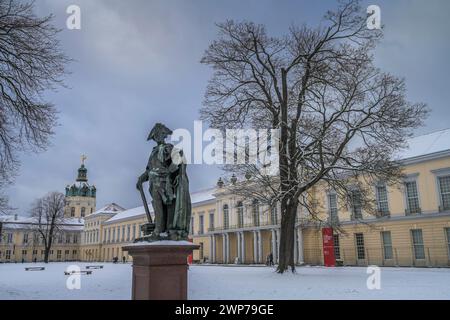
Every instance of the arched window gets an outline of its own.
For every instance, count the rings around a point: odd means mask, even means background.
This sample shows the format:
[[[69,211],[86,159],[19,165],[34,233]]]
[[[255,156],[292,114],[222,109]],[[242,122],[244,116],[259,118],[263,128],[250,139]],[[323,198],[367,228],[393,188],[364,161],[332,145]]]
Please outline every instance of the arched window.
[[[86,209],[87,208],[83,207],[81,209],[81,217],[85,217],[85,213]]]
[[[229,227],[229,208],[227,204],[226,203],[223,207],[223,227],[224,229],[228,229]]]
[[[259,226],[260,222],[259,208],[259,204],[258,200],[254,200],[252,204],[253,222],[254,226]]]
[[[244,224],[244,207],[242,202],[240,200],[237,205],[237,209],[238,227],[241,228],[242,228]]]
[[[70,213],[71,217],[75,217],[75,207],[71,207],[70,211],[71,209],[71,215]]]

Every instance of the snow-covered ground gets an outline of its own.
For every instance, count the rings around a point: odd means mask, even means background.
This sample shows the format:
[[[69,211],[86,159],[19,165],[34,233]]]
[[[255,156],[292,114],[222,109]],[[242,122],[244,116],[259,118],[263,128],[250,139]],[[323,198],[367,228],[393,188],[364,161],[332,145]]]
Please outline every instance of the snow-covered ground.
[[[277,275],[272,268],[264,267],[208,266],[191,266],[189,272],[189,299],[196,299],[389,299],[450,299],[450,269],[381,268],[381,290],[369,290],[366,284],[368,276],[366,268],[350,267],[333,268],[315,267],[299,267],[296,274]],[[120,264],[102,263],[105,269],[93,270],[93,275],[81,275],[81,290],[67,290],[64,272],[71,263],[52,263],[45,266],[45,271],[32,272],[23,270],[28,266],[37,266],[33,264],[0,264],[0,299],[129,299],[131,294],[131,277],[132,269],[130,264]],[[82,269],[94,263],[77,263]]]

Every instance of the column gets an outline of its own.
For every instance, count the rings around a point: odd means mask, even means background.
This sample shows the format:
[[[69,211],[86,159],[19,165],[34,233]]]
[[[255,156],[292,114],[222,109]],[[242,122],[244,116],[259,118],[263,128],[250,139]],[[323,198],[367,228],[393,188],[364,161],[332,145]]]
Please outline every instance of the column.
[[[210,250],[209,248],[210,252],[209,254],[210,258],[209,256],[210,263],[213,263],[214,259],[213,257],[214,255],[213,250],[214,252],[214,235],[211,235],[210,238]]]
[[[228,233],[224,234],[226,235],[226,263],[229,263],[230,261],[230,246],[229,235]]]
[[[299,264],[304,264],[304,260],[303,245],[303,241],[302,230],[300,226],[299,228],[297,228],[298,246],[298,258],[297,260]]]
[[[271,232],[271,250],[273,257],[274,262],[276,262],[278,258],[277,252],[276,247],[277,249],[277,241],[276,237],[277,235],[275,229],[272,229]]]
[[[239,261],[243,261],[241,259],[241,233],[239,232],[236,233],[237,243],[237,254]]]
[[[298,262],[298,239],[297,228],[295,228],[294,233],[294,264],[297,264]]]
[[[223,252],[222,256],[223,258],[223,262],[224,264],[227,263],[226,256],[226,233],[225,233],[223,234],[222,235],[222,246]]]
[[[276,229],[276,253],[277,259],[276,257],[275,263],[278,263],[279,261],[279,256],[280,240],[280,229]]]
[[[213,236],[213,252],[212,250],[213,254],[212,259],[213,263],[217,263],[216,252],[216,238],[214,234]]]
[[[258,262],[261,263],[262,263],[262,241],[261,232],[259,229],[257,232],[258,249]]]
[[[258,255],[257,238],[257,232],[255,231],[253,231],[253,262],[256,264],[258,261]]]
[[[245,233],[243,232],[241,232],[241,251],[242,259],[242,263],[245,263]]]

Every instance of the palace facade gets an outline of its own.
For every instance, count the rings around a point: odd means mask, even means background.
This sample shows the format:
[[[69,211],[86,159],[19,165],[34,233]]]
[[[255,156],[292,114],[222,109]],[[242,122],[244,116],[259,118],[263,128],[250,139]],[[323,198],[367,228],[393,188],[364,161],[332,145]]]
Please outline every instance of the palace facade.
[[[298,208],[295,237],[295,263],[324,265],[324,240],[323,229],[333,227],[332,236],[333,254],[338,265],[421,266],[433,266],[446,267],[450,265],[450,129],[412,138],[409,142],[409,149],[399,156],[406,176],[400,186],[388,186],[381,181],[372,189],[378,213],[375,217],[356,204],[349,209],[334,191],[318,186],[309,194],[322,208],[319,215],[321,223],[315,222],[304,208]],[[265,264],[268,255],[272,253],[276,263],[278,256],[281,217],[279,207],[268,208],[251,199],[243,199],[229,193],[227,186],[219,182],[216,187],[191,194],[192,204],[191,238],[201,249],[194,252],[193,260],[198,263],[236,264]],[[125,209],[114,202],[96,211],[95,204],[96,188],[87,184],[87,170],[82,163],[75,186],[66,187],[67,203],[65,213],[71,224],[59,247],[55,243],[53,261],[73,260],[92,261],[111,261],[115,257],[129,261],[130,257],[121,249],[140,236],[140,226],[146,223],[144,207]],[[32,249],[28,242],[24,225],[32,222],[11,216],[3,222],[0,262],[32,261],[34,252],[39,262],[40,248]],[[26,249],[26,255],[21,254]]]

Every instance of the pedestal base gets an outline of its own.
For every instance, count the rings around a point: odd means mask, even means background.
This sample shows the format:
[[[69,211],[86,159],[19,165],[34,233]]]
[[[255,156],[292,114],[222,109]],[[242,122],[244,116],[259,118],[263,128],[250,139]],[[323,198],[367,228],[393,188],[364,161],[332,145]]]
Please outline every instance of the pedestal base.
[[[128,252],[133,258],[132,297],[133,300],[187,300],[187,273],[188,269],[187,256],[200,247],[186,241],[179,242],[177,241],[162,241],[150,243],[137,243],[129,246],[123,247],[123,250]]]

